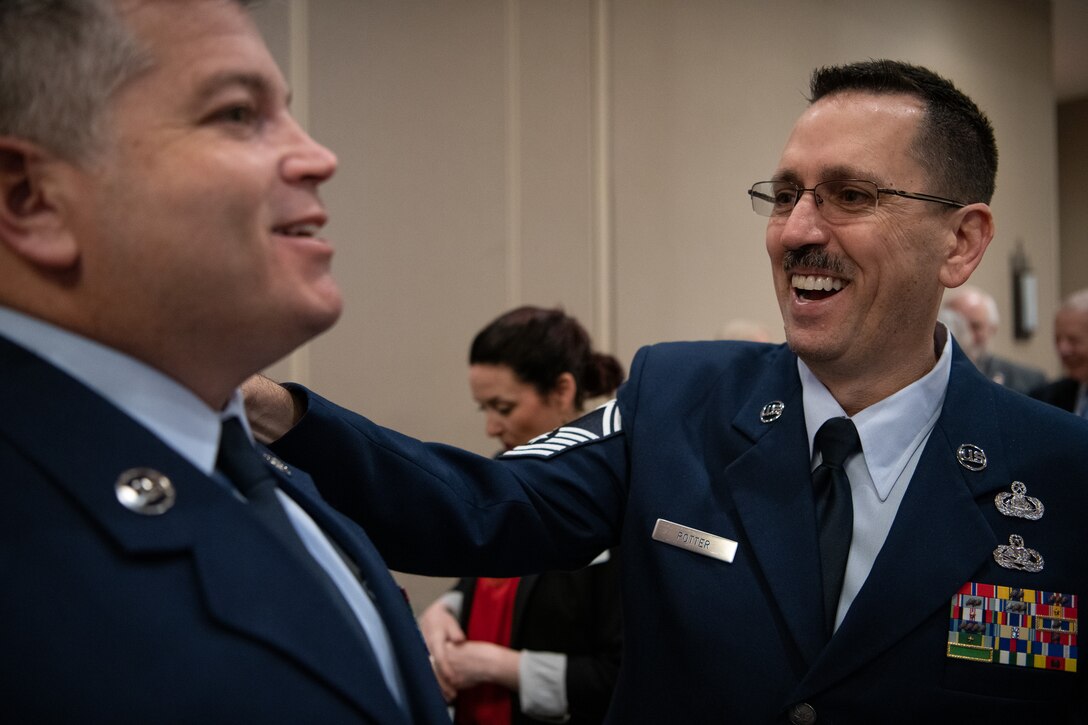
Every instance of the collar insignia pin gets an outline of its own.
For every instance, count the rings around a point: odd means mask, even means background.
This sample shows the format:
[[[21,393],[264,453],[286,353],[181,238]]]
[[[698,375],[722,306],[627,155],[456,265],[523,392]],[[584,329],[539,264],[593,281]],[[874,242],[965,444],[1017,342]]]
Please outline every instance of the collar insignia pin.
[[[775,421],[781,417],[785,407],[784,403],[780,401],[772,401],[763,406],[760,412],[760,421],[763,423],[770,423]]]
[[[154,469],[146,468],[133,468],[125,471],[119,476],[115,484],[115,494],[119,502],[129,510],[139,514],[151,516],[164,514],[176,503],[176,490],[168,477]]]
[[[977,472],[986,468],[987,464],[987,456],[983,449],[978,446],[973,444],[966,443],[960,445],[956,454],[957,459],[961,466],[969,470]]]
[[[287,464],[277,457],[269,453],[263,453],[264,460],[289,478],[292,474],[291,468]]]
[[[1015,480],[1011,485],[1011,492],[1000,492],[995,497],[995,504],[999,512],[1007,516],[1035,520],[1042,518],[1046,508],[1038,498],[1026,495],[1026,484]]]

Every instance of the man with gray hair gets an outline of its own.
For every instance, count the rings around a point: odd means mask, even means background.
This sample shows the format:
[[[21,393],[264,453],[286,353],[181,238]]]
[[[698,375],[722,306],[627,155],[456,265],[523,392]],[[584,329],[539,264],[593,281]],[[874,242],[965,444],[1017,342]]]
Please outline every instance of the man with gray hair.
[[[1027,394],[1046,383],[1046,375],[1040,370],[1013,362],[992,352],[991,344],[998,329],[999,317],[998,308],[994,297],[980,288],[972,285],[964,285],[947,292],[941,309],[949,309],[961,315],[969,327],[970,335],[968,339],[957,339],[978,369],[990,379],[1011,389]]]
[[[1033,397],[1088,418],[1088,288],[1073,293],[1063,303],[1056,314],[1055,323],[1055,343],[1066,377],[1031,392]]]
[[[253,447],[238,383],[329,327],[340,315],[341,296],[329,273],[332,246],[318,235],[327,217],[317,189],[336,172],[336,157],[306,134],[287,111],[288,88],[242,3],[234,0],[1,0],[0,5],[0,349],[0,571],[6,591],[0,599],[0,718],[7,722],[359,722],[398,725],[449,723],[421,638],[404,599],[366,535],[320,500],[309,477]]]

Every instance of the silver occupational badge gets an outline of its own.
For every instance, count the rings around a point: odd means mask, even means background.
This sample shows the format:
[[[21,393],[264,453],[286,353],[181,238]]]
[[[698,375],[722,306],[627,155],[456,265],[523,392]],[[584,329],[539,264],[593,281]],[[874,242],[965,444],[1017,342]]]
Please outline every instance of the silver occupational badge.
[[[993,555],[995,562],[1004,568],[1031,572],[1039,572],[1043,570],[1044,564],[1043,558],[1038,551],[1024,546],[1024,541],[1021,536],[1013,534],[1009,538],[1009,545],[1000,545],[994,550]]]
[[[987,457],[983,449],[976,445],[966,443],[960,445],[956,453],[957,459],[961,466],[972,471],[980,471],[986,468],[987,464]]]
[[[775,421],[782,415],[785,406],[783,402],[779,401],[772,401],[763,406],[760,413],[760,421],[763,423],[770,423]]]
[[[1038,498],[1026,495],[1026,484],[1015,480],[1011,485],[1011,492],[1002,492],[996,495],[995,502],[997,509],[1006,516],[1022,518],[1030,520],[1038,520],[1044,515],[1045,507]]]
[[[134,468],[125,471],[119,476],[115,485],[115,493],[119,502],[129,510],[144,515],[160,515],[169,510],[176,502],[176,491],[169,478],[154,469],[144,468]]]

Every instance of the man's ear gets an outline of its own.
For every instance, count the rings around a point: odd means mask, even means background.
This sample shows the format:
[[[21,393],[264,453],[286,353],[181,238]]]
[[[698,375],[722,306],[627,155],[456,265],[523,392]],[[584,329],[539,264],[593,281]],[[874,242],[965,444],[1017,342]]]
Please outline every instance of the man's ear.
[[[946,288],[953,288],[965,283],[970,276],[981,262],[985,251],[993,237],[995,229],[992,212],[987,204],[975,203],[955,211],[955,226],[950,230],[945,259],[940,271],[940,280]]]
[[[56,159],[32,143],[8,137],[0,137],[0,243],[12,253],[33,265],[53,271],[61,271],[73,267],[79,259],[78,245],[67,226],[65,217],[58,202],[58,186],[64,177],[62,170],[69,165]]]

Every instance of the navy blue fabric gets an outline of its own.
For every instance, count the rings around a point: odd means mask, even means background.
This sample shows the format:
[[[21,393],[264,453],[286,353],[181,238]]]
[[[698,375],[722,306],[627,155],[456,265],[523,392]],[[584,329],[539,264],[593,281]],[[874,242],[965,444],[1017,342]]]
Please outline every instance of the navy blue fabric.
[[[506,575],[581,565],[605,547],[621,542],[625,650],[609,722],[786,722],[791,706],[808,701],[822,723],[974,722],[1083,722],[1087,687],[1084,661],[1076,674],[955,660],[945,655],[952,597],[968,581],[1086,594],[1088,586],[1088,423],[989,382],[956,347],[946,399],[888,537],[870,575],[834,637],[825,646],[816,528],[801,391],[795,357],[785,346],[716,342],[663,344],[640,350],[618,398],[623,429],[546,458],[495,461],[402,436],[310,394],[305,418],[275,449],[290,460],[304,461],[328,500],[362,523],[394,569],[433,574]],[[739,542],[732,564],[655,540],[651,534],[659,517]],[[1019,480],[1047,506],[1040,521],[1010,518],[998,512],[993,498]],[[1016,533],[1046,558],[1042,573],[1014,571],[996,565],[992,552]],[[987,451],[987,468],[972,472],[957,462],[957,448],[966,442]],[[784,403],[783,415],[771,423],[760,422],[760,410],[772,400]]]
[[[227,488],[200,472],[140,426],[90,390],[23,349],[0,338],[0,472],[0,573],[5,585],[0,601],[0,716],[6,722],[175,723],[449,723],[420,636],[402,594],[364,532],[322,502],[307,475],[297,470],[276,481],[362,570],[392,638],[412,709],[409,716],[393,700],[372,657],[358,647],[355,635],[318,586],[304,585],[308,573]],[[119,504],[113,488],[121,472],[138,467],[151,468],[169,477],[177,492],[176,505],[159,516],[139,515]]]

